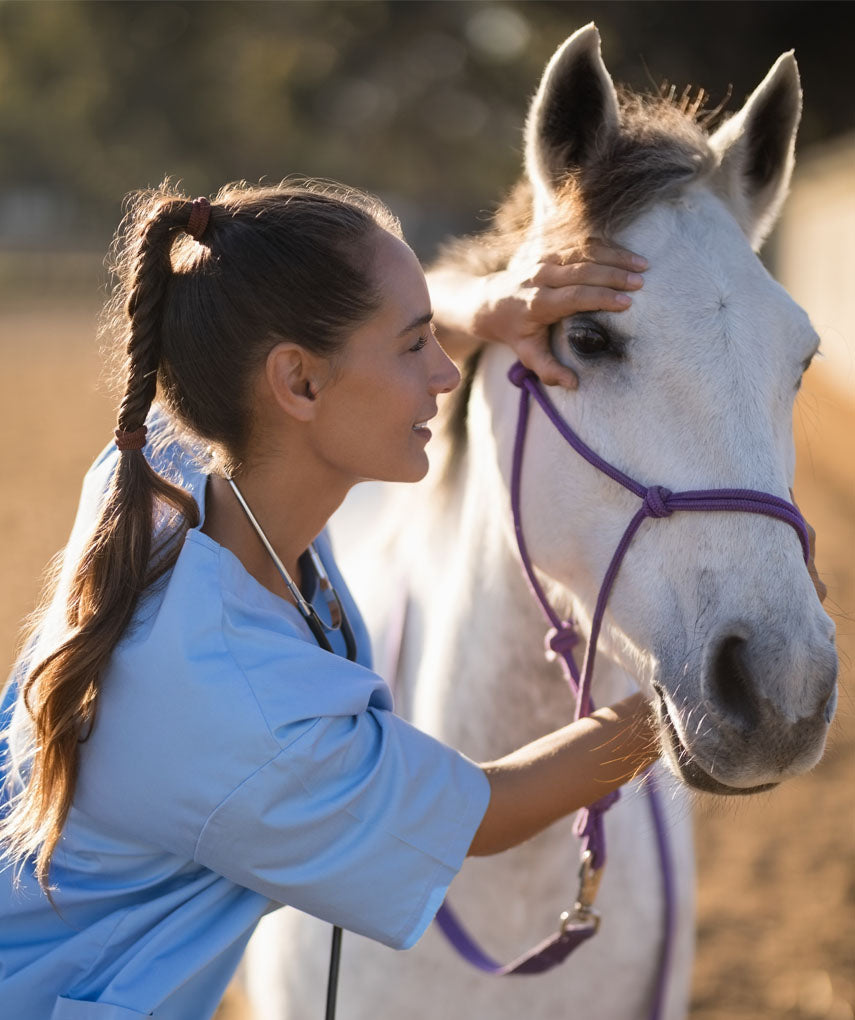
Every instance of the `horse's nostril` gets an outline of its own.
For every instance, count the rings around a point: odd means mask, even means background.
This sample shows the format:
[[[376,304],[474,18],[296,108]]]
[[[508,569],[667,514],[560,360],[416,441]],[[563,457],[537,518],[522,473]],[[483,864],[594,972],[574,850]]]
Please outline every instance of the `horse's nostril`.
[[[748,730],[753,728],[758,724],[758,711],[752,678],[746,659],[746,642],[744,638],[732,634],[722,641],[713,661],[711,678],[714,697],[718,707]]]

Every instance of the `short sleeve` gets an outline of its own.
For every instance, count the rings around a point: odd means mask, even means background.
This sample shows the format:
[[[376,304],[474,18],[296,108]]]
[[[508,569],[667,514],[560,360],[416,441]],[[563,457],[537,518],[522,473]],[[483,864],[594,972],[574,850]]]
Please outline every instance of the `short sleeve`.
[[[371,708],[356,715],[317,718],[300,737],[252,774],[212,812],[201,831],[196,854],[197,862],[263,895],[396,948],[408,948],[418,940],[443,901],[449,884],[460,867],[489,801],[489,783],[481,769],[470,760],[386,710]]]

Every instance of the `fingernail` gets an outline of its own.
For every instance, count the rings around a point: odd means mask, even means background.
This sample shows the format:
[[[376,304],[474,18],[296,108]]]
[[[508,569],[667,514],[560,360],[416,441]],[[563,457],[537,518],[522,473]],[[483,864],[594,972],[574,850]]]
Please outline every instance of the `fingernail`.
[[[643,284],[644,278],[640,274],[634,273],[627,273],[627,286],[639,287]]]
[[[642,256],[633,254],[631,259],[631,263],[635,268],[645,270],[648,266],[648,261]]]
[[[631,305],[632,301],[631,297],[623,292],[615,294],[615,303],[622,307],[627,307]]]

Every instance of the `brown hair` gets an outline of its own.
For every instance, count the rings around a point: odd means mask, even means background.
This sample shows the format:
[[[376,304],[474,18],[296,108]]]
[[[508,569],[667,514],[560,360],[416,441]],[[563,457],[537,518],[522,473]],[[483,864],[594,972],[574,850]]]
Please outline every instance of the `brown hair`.
[[[114,293],[107,307],[106,323],[118,328],[123,394],[117,416],[118,429],[129,434],[144,425],[159,386],[163,404],[174,422],[206,446],[213,445],[229,468],[243,457],[251,425],[249,385],[270,349],[285,337],[324,357],[334,358],[351,332],[377,309],[380,298],[371,271],[373,245],[380,227],[400,236],[397,220],[374,198],[330,184],[284,182],[276,187],[225,186],[212,202],[208,222],[197,240],[186,233],[195,204],[169,185],[132,195],[113,248]],[[76,782],[79,747],[94,723],[100,680],[114,648],[130,622],[142,592],[173,567],[187,529],[199,523],[198,507],[190,494],[158,474],[138,448],[122,452],[95,529],[75,571],[65,607],[67,633],[62,643],[28,671],[20,690],[33,724],[32,749],[20,790],[13,791],[11,810],[0,824],[0,838],[6,857],[18,863],[33,856],[37,881],[47,891],[51,860],[71,805]]]

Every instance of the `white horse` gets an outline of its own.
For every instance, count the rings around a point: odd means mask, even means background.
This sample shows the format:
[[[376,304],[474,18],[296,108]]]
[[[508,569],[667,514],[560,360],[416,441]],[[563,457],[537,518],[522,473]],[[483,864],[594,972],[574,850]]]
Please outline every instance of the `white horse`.
[[[523,229],[510,240],[501,228],[474,249],[470,241],[450,256],[493,270],[531,252],[602,232],[649,259],[650,268],[629,312],[575,316],[554,329],[554,352],[581,377],[577,393],[549,392],[564,417],[594,450],[634,478],[677,491],[729,486],[764,490],[786,499],[793,477],[792,406],[801,376],[818,343],[807,317],[763,268],[755,253],[771,228],[788,187],[802,93],[793,55],[782,55],[741,111],[710,136],[674,104],[618,95],[600,57],[598,33],[590,25],[567,40],[545,70],[526,125],[525,186],[515,199]],[[644,522],[623,563],[603,625],[593,691],[598,705],[621,698],[640,684],[657,708],[670,770],[667,811],[678,898],[677,938],[664,1015],[671,1020],[686,1015],[692,954],[693,876],[687,785],[719,793],[748,793],[809,769],[822,753],[837,671],[832,624],[817,601],[795,533],[785,523],[750,513],[677,513],[668,520]],[[494,344],[470,361],[446,436],[455,456],[432,485],[399,494],[391,544],[371,543],[362,527],[346,571],[370,619],[390,622],[406,582],[409,608],[399,669],[398,705],[419,725],[477,760],[492,760],[568,720],[573,707],[556,665],[543,659],[544,620],[523,579],[509,508],[509,472],[519,393],[506,379],[513,355]],[[340,1020],[398,1017],[580,1018],[586,1020],[639,1020],[647,1015],[663,939],[661,877],[648,805],[636,782],[606,817],[609,857],[597,904],[603,916],[601,931],[558,968],[540,977],[485,977],[458,958],[435,928],[405,955],[345,934],[339,1005]],[[639,501],[570,450],[535,406],[526,443],[521,512],[532,557],[553,604],[587,631],[605,568]],[[550,934],[575,894],[576,846],[568,823],[560,823],[514,852],[468,862],[451,887],[450,901],[492,956],[508,960]],[[257,1017],[296,1020],[321,1015],[328,957],[329,927],[285,909],[265,919],[249,951],[249,979]]]

